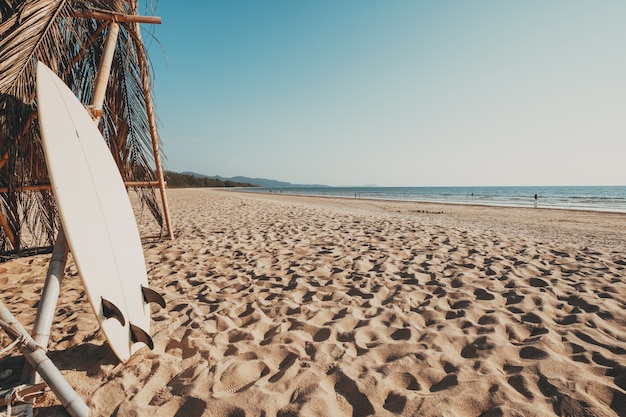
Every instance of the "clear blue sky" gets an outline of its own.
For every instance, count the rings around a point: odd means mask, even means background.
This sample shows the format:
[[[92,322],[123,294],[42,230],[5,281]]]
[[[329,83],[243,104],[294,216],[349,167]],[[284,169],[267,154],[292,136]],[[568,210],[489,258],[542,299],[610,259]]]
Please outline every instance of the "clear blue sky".
[[[203,0],[185,1],[159,0],[156,13],[164,22],[152,29],[161,47],[144,35],[153,63],[157,109],[168,170],[191,171],[210,175],[262,177],[298,183],[319,183],[331,185],[431,186],[446,185],[626,185],[626,1],[532,0],[528,1],[310,0]]]

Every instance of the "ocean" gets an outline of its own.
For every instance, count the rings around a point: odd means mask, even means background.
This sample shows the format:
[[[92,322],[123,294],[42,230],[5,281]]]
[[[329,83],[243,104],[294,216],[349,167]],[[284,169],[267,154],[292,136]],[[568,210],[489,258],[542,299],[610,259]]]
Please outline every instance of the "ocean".
[[[544,186],[502,187],[494,186],[492,187],[303,187],[239,189],[250,192],[295,194],[300,195],[338,197],[384,200],[411,201],[496,206],[523,207],[535,207],[535,193],[537,197],[537,207],[544,208],[596,211],[626,213],[626,186]]]

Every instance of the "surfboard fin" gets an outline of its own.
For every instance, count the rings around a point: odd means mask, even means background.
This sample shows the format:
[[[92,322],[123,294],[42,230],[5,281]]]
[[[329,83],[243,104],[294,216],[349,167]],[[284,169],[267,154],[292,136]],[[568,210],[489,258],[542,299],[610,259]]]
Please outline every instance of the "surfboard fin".
[[[122,313],[118,307],[110,301],[102,297],[102,308],[104,317],[109,318],[114,318],[118,320],[122,326],[125,326],[126,322],[124,317]]]
[[[166,304],[165,301],[161,295],[154,290],[148,287],[142,286],[142,291],[145,303],[150,303],[152,302],[157,304],[163,308],[165,308]]]
[[[154,344],[152,340],[151,336],[142,329],[134,324],[130,323],[131,340],[134,342],[141,342],[147,345],[151,350],[154,348]]]

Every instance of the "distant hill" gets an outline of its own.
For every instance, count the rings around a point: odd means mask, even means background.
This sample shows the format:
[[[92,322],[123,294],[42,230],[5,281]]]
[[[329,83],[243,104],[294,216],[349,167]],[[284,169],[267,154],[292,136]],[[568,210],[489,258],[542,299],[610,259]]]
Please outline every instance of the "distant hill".
[[[199,178],[206,178],[215,179],[226,182],[247,183],[255,186],[267,188],[283,188],[306,187],[325,187],[325,185],[319,184],[294,184],[286,182],[268,179],[239,176],[228,178],[217,176],[209,176],[192,172],[183,172],[182,174],[193,176]]]
[[[241,181],[235,181],[227,179],[221,179],[204,176],[200,176],[189,173],[178,173],[170,171],[166,171],[164,176],[169,188],[188,188],[211,187],[258,187],[258,185]]]

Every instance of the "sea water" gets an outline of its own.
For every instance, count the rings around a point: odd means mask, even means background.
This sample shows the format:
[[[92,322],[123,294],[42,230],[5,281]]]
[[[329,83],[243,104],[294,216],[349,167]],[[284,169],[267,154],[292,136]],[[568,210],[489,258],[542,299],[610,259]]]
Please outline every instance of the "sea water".
[[[615,212],[626,212],[626,186],[531,186],[493,187],[297,187],[275,188],[250,188],[245,191],[268,193],[279,193],[316,196],[343,197],[366,199],[408,201],[485,205],[490,206],[532,207],[547,208]]]

